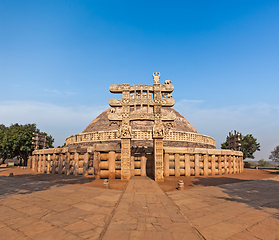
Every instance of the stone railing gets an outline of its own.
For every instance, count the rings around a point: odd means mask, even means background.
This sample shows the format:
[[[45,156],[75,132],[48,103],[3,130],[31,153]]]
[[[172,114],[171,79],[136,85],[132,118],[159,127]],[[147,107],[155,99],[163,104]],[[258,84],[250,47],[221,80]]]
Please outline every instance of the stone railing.
[[[175,177],[184,176],[198,176],[219,175],[226,174],[239,173],[243,172],[243,153],[240,151],[217,149],[195,148],[187,148],[165,147],[164,150],[164,176],[177,176]]]
[[[108,141],[112,141],[121,140],[119,139],[117,130],[114,130],[110,131],[101,131],[93,132],[78,134],[70,136],[66,139],[66,145],[77,143],[88,142]],[[186,142],[199,143],[211,145],[215,147],[215,142],[214,138],[204,135],[196,133],[177,131],[170,131],[168,135],[164,137],[164,140],[169,141],[181,141]],[[152,130],[132,130],[132,140],[153,140],[152,135]]]
[[[40,173],[74,175],[89,175],[95,178],[111,178],[109,179],[121,178],[121,153],[118,151],[112,149],[112,151],[104,151],[104,148],[98,149],[93,147],[83,148],[71,148],[65,147],[63,148],[55,148],[47,149],[35,150],[29,158],[27,167],[32,169],[32,170]]]
[[[71,175],[89,175],[96,178],[121,178],[121,152],[117,147],[108,149],[100,145],[100,146],[81,148],[69,147],[35,150],[29,158],[28,163],[28,167],[39,173],[46,173]],[[218,149],[193,148],[164,147],[163,170],[164,177],[175,176],[175,177],[186,176],[199,176],[218,175],[239,173],[243,172],[243,156],[242,152],[238,151]],[[137,153],[131,153],[131,159],[130,170],[132,176],[152,176],[154,168],[154,154],[147,151],[146,153],[143,148]]]

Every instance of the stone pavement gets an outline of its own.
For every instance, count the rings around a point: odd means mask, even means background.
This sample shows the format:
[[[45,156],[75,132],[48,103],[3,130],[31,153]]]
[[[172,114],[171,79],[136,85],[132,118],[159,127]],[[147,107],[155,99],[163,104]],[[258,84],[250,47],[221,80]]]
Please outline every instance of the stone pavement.
[[[88,187],[79,184],[73,185],[54,184],[47,182],[35,181],[11,177],[0,176],[0,239],[37,239],[98,239],[104,228],[122,192],[123,191]]]
[[[229,239],[233,240],[248,239],[266,239],[268,240],[279,239],[279,176],[270,179],[250,181],[221,185],[217,187],[206,187],[174,192],[169,192],[168,195],[179,207],[193,225],[205,239]]]
[[[182,214],[174,203],[162,190],[157,183],[146,177],[134,177],[129,182],[122,198],[119,204],[104,236],[103,240],[114,239],[119,239],[123,240],[134,239],[151,239],[149,240],[164,239],[168,240],[175,239],[189,239],[193,240],[197,239],[201,239],[199,235],[192,227],[188,220]]]
[[[130,180],[125,190],[123,191],[85,186],[81,184],[60,184],[43,181],[38,181],[21,178],[0,176],[0,239],[148,239],[266,239],[270,240],[279,238],[279,176],[266,180],[245,181],[241,182],[216,186],[195,188],[181,191],[163,192],[157,183],[145,177],[136,177]]]

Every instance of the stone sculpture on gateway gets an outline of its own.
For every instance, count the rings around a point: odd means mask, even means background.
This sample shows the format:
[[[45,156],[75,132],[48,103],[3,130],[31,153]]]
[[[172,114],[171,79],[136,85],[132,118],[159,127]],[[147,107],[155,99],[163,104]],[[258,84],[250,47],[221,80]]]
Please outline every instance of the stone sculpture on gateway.
[[[175,102],[172,98],[172,92],[174,88],[170,80],[166,80],[164,85],[159,83],[160,76],[160,72],[153,72],[154,85],[130,85],[128,84],[110,85],[109,89],[113,93],[122,93],[122,99],[110,99],[108,104],[112,107],[108,117],[111,123],[115,123],[119,126],[118,129],[121,140],[121,179],[130,179],[130,151],[126,150],[130,148],[131,130],[130,122],[138,120],[143,121],[153,121],[154,123],[153,129],[154,153],[154,175],[156,181],[164,181],[163,172],[163,139],[166,133],[167,135],[175,119],[175,115],[173,112],[167,113],[162,113],[162,107],[172,107]],[[143,112],[143,106],[147,106],[147,112]],[[117,111],[113,108],[121,108],[121,111]],[[153,98],[150,98],[150,93],[153,94]],[[131,108],[133,108],[134,112],[131,112]]]

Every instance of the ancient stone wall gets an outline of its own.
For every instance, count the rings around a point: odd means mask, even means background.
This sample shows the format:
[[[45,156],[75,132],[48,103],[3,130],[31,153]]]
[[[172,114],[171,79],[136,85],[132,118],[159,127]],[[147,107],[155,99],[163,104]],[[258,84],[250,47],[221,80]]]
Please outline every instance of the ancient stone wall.
[[[110,151],[101,146],[97,146],[84,148],[57,148],[37,150],[33,151],[33,155],[28,159],[28,166],[34,170],[41,173],[75,175],[89,175],[96,178],[121,178],[121,153],[116,149],[118,151]],[[201,176],[231,174],[243,172],[243,154],[239,151],[216,149],[192,148],[163,147],[163,172],[164,176]],[[145,176],[154,177],[154,154],[151,148],[132,148],[131,152],[130,167],[131,176]]]

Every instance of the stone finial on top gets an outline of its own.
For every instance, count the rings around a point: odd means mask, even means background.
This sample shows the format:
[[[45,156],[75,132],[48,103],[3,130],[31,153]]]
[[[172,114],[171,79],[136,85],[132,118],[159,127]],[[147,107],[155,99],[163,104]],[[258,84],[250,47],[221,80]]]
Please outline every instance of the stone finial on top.
[[[154,72],[153,74],[154,84],[159,84],[160,74],[160,72]]]

